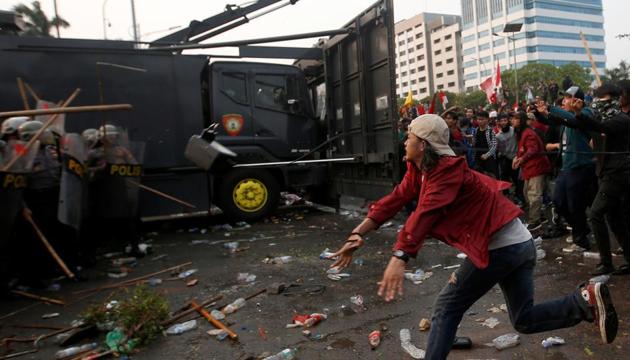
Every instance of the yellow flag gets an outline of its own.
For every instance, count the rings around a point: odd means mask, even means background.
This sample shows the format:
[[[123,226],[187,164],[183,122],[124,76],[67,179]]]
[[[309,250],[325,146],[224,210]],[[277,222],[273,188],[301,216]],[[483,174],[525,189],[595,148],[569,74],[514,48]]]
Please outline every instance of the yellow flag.
[[[403,106],[408,107],[412,105],[413,105],[413,100],[412,93],[413,92],[409,91],[406,99],[403,105]]]

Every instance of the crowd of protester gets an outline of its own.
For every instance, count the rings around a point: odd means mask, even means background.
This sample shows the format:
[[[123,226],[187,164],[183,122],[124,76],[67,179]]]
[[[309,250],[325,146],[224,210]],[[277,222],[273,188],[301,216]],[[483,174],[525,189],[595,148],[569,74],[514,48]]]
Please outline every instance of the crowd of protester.
[[[448,109],[442,115],[450,131],[450,144],[457,155],[466,157],[469,167],[492,177],[512,183],[512,187],[504,194],[525,210],[528,229],[547,238],[567,235],[565,252],[598,251],[601,259],[592,273],[598,275],[611,273],[621,275],[630,274],[630,169],[630,80],[604,84],[588,94],[566,78],[559,92],[555,83],[545,87],[544,95],[511,107],[503,100],[500,106],[489,105],[484,108]],[[612,255],[625,256],[625,264],[614,268]],[[611,242],[614,238],[619,245],[613,252]],[[401,129],[405,128],[407,119],[403,119]]]

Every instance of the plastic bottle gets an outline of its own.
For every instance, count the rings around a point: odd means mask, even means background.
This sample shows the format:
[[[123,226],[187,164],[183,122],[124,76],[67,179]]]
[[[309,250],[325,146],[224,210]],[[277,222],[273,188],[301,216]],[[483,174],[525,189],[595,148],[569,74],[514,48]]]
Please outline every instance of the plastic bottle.
[[[225,314],[223,312],[216,310],[212,310],[210,314],[216,319],[218,320],[222,320],[225,319]]]
[[[293,348],[287,348],[276,354],[272,356],[263,359],[266,360],[291,360],[296,358],[297,353],[297,349]]]
[[[226,314],[230,314],[236,311],[241,308],[245,306],[246,300],[243,298],[238,298],[232,303],[228,305],[223,309],[223,313]]]
[[[323,260],[333,260],[328,258],[334,254],[334,253],[329,250],[331,249],[327,248],[321,253],[320,252],[319,258]]]
[[[549,337],[546,339],[542,340],[541,345],[545,348],[549,348],[556,345],[562,345],[566,343],[564,339],[560,337],[555,336],[553,337]]]
[[[197,326],[197,321],[195,320],[191,320],[183,323],[177,324],[176,324],[170,327],[165,332],[169,335],[178,335],[196,328]]]
[[[64,349],[57,352],[56,351],[55,358],[58,359],[63,359],[84,352],[92,350],[98,347],[98,343],[88,343],[90,344],[85,344],[81,346],[75,346]]]

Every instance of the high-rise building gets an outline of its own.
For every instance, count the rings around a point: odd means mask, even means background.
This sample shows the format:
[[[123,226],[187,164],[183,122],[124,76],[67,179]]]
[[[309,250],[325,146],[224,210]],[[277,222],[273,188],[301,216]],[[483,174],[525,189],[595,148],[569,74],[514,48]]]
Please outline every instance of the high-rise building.
[[[450,15],[427,13],[421,13],[409,19],[403,20],[395,24],[396,38],[396,92],[399,97],[406,97],[410,90],[415,99],[421,99],[428,96],[432,96],[437,90],[459,92],[463,90],[463,75],[461,63],[461,17],[454,15]]]
[[[604,36],[602,0],[461,0],[462,14],[462,34],[464,81],[466,90],[478,89],[480,83],[491,75],[498,61],[502,70],[514,67],[515,62],[517,69],[529,63],[543,63],[558,66],[571,63],[576,63],[591,70],[591,64],[580,37],[580,30],[584,35],[587,41],[599,74],[603,74],[606,62]],[[505,24],[522,23],[522,29],[515,33],[503,33]]]

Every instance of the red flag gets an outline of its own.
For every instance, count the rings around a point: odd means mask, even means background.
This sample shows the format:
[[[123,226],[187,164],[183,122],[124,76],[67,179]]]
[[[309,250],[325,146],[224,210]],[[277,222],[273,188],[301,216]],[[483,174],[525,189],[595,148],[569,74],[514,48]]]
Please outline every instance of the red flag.
[[[437,93],[435,93],[432,98],[428,111],[429,114],[434,114],[435,112],[435,102]]]
[[[491,98],[494,91],[493,82],[493,77],[491,76],[482,82],[480,85],[481,90],[485,92],[488,100],[490,102],[492,102]]]
[[[438,95],[442,104],[442,105],[445,110],[448,103],[448,99],[444,92],[441,89]]]
[[[417,113],[418,115],[422,115],[426,113],[426,111],[422,103],[421,103],[417,106],[416,110],[417,108]]]
[[[499,62],[497,61],[496,75],[495,78],[495,88],[499,88],[502,86],[501,73]]]

